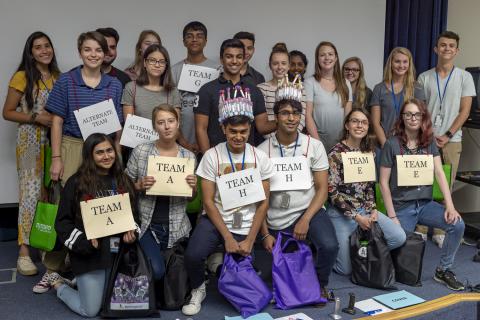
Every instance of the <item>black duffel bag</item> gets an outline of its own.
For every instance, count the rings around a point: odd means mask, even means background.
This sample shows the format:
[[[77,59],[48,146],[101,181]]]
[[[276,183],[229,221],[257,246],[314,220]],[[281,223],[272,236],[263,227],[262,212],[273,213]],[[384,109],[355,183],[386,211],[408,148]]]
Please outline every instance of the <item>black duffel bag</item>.
[[[359,225],[356,230],[350,235],[350,253],[352,268],[351,281],[356,284],[368,287],[383,289],[396,289],[394,285],[395,281],[395,271],[389,249],[384,238],[383,233],[377,222],[372,222],[370,230],[362,230]]]
[[[413,233],[407,233],[406,241],[404,245],[391,251],[395,272],[396,280],[404,284],[412,286],[422,286],[421,279],[423,260],[425,249],[425,242],[420,234]]]

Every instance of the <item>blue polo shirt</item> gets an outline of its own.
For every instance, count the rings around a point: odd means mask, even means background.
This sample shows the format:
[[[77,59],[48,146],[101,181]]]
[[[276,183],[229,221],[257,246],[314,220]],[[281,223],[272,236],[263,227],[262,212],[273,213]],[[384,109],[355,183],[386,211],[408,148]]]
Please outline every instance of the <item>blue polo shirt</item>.
[[[81,132],[74,115],[74,111],[100,102],[111,98],[121,122],[123,122],[123,117],[121,101],[122,91],[122,85],[119,80],[111,76],[102,73],[101,81],[94,89],[86,85],[81,75],[81,68],[84,66],[78,66],[68,72],[61,74],[49,95],[45,109],[49,112],[63,118],[63,135],[69,136],[77,138],[82,138]]]

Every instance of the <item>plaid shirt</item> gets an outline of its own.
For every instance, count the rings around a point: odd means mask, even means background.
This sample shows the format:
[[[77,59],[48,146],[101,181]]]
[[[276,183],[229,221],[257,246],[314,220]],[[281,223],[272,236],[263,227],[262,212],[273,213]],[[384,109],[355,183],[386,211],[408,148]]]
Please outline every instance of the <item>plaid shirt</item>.
[[[172,247],[180,238],[188,236],[191,229],[191,225],[186,214],[187,197],[170,197],[169,210],[169,234],[168,247]],[[160,156],[158,149],[155,146],[155,142],[149,142],[137,146],[133,151],[129,159],[126,170],[127,175],[136,182],[138,179],[147,175],[148,159],[150,155]],[[141,238],[151,223],[156,201],[156,196],[150,195],[146,195],[145,192],[141,192],[138,199],[138,204],[141,221],[141,230],[140,236]],[[194,154],[178,145],[179,151],[176,157],[185,158],[190,158],[195,159]]]

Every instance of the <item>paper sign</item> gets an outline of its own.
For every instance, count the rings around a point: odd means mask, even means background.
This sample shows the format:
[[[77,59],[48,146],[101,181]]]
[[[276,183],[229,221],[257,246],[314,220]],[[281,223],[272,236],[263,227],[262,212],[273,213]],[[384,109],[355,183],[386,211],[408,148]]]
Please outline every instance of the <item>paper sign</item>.
[[[279,318],[275,318],[275,320],[313,320],[312,318],[303,313],[297,313],[295,314]]]
[[[260,174],[258,168],[251,168],[234,172],[217,177],[217,185],[222,204],[224,210],[228,210],[240,207],[261,201],[266,199]]]
[[[84,140],[86,140],[88,136],[94,133],[99,133],[110,134],[121,130],[121,124],[112,99],[109,99],[74,111],[74,114]]]
[[[362,311],[366,313],[375,311],[374,315],[385,313],[393,311],[389,308],[370,298],[365,300],[359,301],[355,303],[355,308],[357,308]]]
[[[156,181],[153,186],[146,191],[146,195],[182,196],[185,197],[191,197],[193,191],[186,181],[186,176],[195,174],[194,173],[195,160],[190,158],[164,157],[151,155],[148,159],[147,175],[154,177]]]
[[[270,314],[266,313],[259,313],[246,318],[241,317],[243,316],[237,316],[233,317],[225,316],[224,320],[274,320],[274,319]]]
[[[197,93],[201,86],[206,83],[211,81],[217,79],[219,75],[219,70],[202,66],[188,64],[183,65],[177,89],[190,92]]]
[[[120,141],[120,144],[131,148],[135,148],[136,146],[146,142],[154,141],[158,139],[158,135],[156,131],[154,131],[152,125],[152,121],[146,118],[141,117],[134,115],[128,114],[125,123]]]
[[[278,157],[270,159],[273,164],[275,175],[270,178],[270,191],[281,191],[306,190],[311,188],[313,184],[311,170],[306,157],[302,156],[297,156],[295,157]]]
[[[424,299],[412,294],[406,290],[403,290],[381,295],[375,296],[374,295],[373,299],[381,303],[394,310],[425,302]]]
[[[96,239],[136,229],[135,222],[133,216],[128,193],[89,200],[80,202],[81,213],[87,240]]]
[[[434,174],[433,155],[396,155],[397,165],[397,174],[398,186],[409,186],[432,185],[434,180]]]
[[[374,160],[373,153],[369,152],[368,153],[358,152],[343,152],[341,153],[344,172],[344,183],[366,182],[371,181],[376,181],[375,164]]]

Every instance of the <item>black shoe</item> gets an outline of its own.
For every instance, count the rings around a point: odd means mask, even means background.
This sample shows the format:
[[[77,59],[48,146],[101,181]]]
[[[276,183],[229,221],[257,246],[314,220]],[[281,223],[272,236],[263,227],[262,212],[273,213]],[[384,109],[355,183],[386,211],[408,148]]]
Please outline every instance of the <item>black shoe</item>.
[[[448,269],[444,271],[440,270],[441,269],[436,269],[436,271],[434,277],[433,277],[435,281],[445,284],[450,290],[459,291],[464,290],[465,286],[461,282],[457,280],[455,275],[452,271]]]

